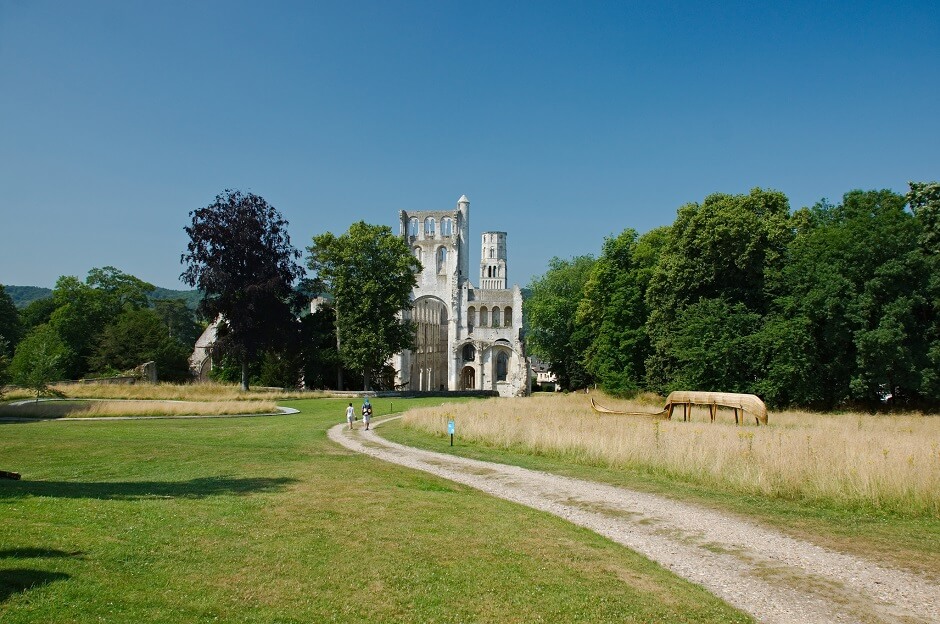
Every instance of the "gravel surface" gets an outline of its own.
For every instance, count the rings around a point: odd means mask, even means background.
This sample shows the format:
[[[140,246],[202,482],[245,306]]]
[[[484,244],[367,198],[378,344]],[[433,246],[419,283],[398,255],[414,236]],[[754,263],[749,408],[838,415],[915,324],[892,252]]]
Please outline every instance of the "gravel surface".
[[[940,586],[921,576],[820,547],[734,516],[705,508],[623,488],[496,463],[467,459],[403,446],[384,440],[372,430],[350,430],[343,423],[328,430],[329,438],[350,449],[384,460],[430,473],[539,510],[548,512],[591,530],[648,557],[678,575],[701,586],[764,623],[885,622],[940,622]]]

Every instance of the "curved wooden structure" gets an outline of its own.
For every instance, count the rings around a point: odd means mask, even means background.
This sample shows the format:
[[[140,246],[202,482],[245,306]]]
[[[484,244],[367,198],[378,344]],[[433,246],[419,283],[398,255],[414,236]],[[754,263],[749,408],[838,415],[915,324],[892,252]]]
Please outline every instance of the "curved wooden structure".
[[[591,406],[594,411],[600,413],[618,415],[635,415],[665,418],[666,408],[657,412],[630,412],[613,410],[599,405],[594,401],[593,397],[591,397]]]
[[[761,399],[755,395],[749,394],[696,391],[676,391],[669,394],[664,409],[658,412],[629,412],[612,410],[596,404],[592,396],[591,401],[592,410],[599,413],[622,415],[637,415],[671,419],[675,407],[681,405],[683,409],[683,421],[688,421],[692,405],[708,406],[711,420],[713,423],[719,406],[733,409],[736,423],[744,423],[744,412],[753,415],[758,425],[768,423],[767,408]]]
[[[761,399],[755,395],[751,394],[693,391],[675,391],[668,395],[665,409],[671,419],[673,411],[678,404],[683,406],[683,421],[688,420],[691,405],[709,406],[711,421],[714,422],[718,406],[734,409],[735,422],[739,424],[739,412],[743,424],[743,412],[753,414],[758,425],[768,423],[767,408]]]

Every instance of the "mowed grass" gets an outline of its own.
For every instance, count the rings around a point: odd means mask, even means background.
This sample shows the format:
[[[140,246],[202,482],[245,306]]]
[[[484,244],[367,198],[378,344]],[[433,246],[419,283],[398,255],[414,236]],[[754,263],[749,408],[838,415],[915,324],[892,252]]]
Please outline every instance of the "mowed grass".
[[[43,422],[0,425],[0,469],[22,472],[23,481],[0,480],[0,617],[3,622],[605,622],[737,622],[750,620],[699,588],[673,576],[630,551],[561,520],[425,474],[384,463],[342,449],[327,440],[325,430],[343,420],[344,399],[289,401],[301,414],[260,418],[101,422]],[[376,417],[409,406],[440,404],[440,399],[403,401],[373,400]]]
[[[584,394],[508,400],[493,400],[444,408],[425,408],[408,413],[404,425],[388,424],[381,434],[403,443],[483,459],[515,464],[664,494],[749,516],[816,543],[924,573],[940,581],[940,453],[940,419],[917,415],[894,416],[853,414],[770,413],[770,427],[736,426],[731,413],[720,414],[717,423],[707,423],[707,410],[696,411],[691,422],[664,422],[644,417],[595,414]],[[456,420],[458,446],[447,447],[446,420]],[[649,405],[610,402],[610,407],[651,411]]]

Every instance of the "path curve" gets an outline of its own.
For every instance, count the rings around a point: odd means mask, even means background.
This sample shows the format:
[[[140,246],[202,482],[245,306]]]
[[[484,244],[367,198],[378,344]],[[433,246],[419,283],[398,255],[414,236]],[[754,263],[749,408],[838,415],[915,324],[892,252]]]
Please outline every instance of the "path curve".
[[[408,447],[385,440],[372,430],[350,430],[343,423],[329,429],[328,438],[347,448],[386,461],[428,472],[514,502],[554,514],[593,531],[648,557],[676,574],[699,585],[762,622],[785,624],[872,622],[940,623],[940,586],[917,574],[885,567],[857,557],[826,549],[728,514],[642,492],[498,463],[475,460]],[[400,416],[373,423],[378,425]]]

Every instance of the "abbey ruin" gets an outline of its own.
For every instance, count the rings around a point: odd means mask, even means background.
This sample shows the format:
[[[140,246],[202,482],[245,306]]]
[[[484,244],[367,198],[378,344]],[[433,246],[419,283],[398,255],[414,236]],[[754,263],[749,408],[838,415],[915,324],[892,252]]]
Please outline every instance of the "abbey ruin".
[[[413,293],[414,309],[405,314],[417,323],[416,349],[403,352],[392,359],[398,374],[397,385],[412,391],[449,390],[494,390],[504,397],[524,395],[528,392],[529,369],[522,338],[522,294],[519,286],[507,287],[507,233],[498,231],[482,232],[479,287],[470,282],[470,202],[464,194],[452,210],[399,212],[400,233],[423,266]]]

